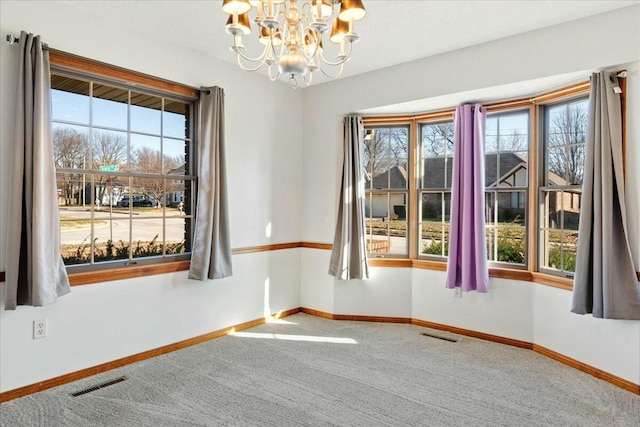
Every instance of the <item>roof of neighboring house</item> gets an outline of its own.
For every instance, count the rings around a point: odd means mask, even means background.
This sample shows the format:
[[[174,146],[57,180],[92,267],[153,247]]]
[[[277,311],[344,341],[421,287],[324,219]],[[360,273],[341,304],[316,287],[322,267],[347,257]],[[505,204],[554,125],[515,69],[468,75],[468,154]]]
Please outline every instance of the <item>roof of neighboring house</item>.
[[[182,165],[176,168],[169,171],[168,170],[168,174],[175,175],[185,175],[185,163],[182,164]]]
[[[518,154],[507,152],[502,152],[499,157],[497,153],[485,154],[485,187],[496,186],[497,182],[503,180],[518,170],[518,166],[526,167],[526,158]],[[453,158],[426,158],[424,161],[424,177],[423,188],[445,188],[445,183],[444,178],[446,173],[448,187],[451,187],[452,180]],[[373,177],[373,188],[407,188],[407,173],[405,168],[401,166],[394,166],[391,169]],[[368,175],[365,182],[368,189],[370,179]],[[387,185],[390,174],[391,185]]]
[[[373,189],[385,189],[389,188],[396,189],[403,189],[407,188],[407,172],[404,166],[396,165],[383,173],[373,177]],[[370,174],[365,177],[366,188],[370,188]]]

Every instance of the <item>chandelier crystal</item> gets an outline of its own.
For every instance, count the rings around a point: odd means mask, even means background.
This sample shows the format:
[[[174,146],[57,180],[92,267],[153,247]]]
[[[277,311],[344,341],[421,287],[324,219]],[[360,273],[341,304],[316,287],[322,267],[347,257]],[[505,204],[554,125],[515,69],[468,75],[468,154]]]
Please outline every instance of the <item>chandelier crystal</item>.
[[[293,89],[297,87],[300,79],[308,86],[311,82],[313,73],[319,70],[329,78],[338,77],[342,72],[344,63],[351,58],[352,46],[359,38],[353,25],[367,15],[362,0],[223,0],[223,11],[229,15],[226,25],[226,31],[233,36],[233,44],[230,49],[236,53],[238,65],[245,71],[255,71],[267,65],[269,77],[273,82],[282,75],[289,76],[289,82]],[[262,53],[256,57],[248,56],[242,38],[253,33],[251,21],[256,24],[257,44],[262,46]],[[334,58],[326,59],[323,38],[324,33],[329,33],[327,41],[337,45],[337,53]]]

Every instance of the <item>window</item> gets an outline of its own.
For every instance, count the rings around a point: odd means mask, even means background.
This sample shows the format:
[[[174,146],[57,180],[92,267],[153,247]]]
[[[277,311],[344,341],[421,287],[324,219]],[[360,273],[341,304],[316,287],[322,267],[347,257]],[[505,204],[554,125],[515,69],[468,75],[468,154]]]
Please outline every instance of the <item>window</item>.
[[[548,106],[544,108],[544,172],[540,190],[540,207],[539,264],[542,269],[548,269],[560,273],[569,274],[575,271],[580,203],[585,161],[588,105],[587,98]]]
[[[62,253],[65,264],[77,271],[188,259],[191,250],[193,215],[195,204],[195,155],[192,134],[195,104],[193,100],[170,94],[151,91],[113,81],[91,78],[53,68],[51,80],[52,94],[52,134],[56,167],[62,241]]]
[[[565,281],[547,276],[572,277],[575,269],[586,145],[589,82],[584,82],[534,97],[488,104],[485,134],[485,211],[487,254],[490,268],[519,270],[512,277],[523,278],[528,277],[564,286]],[[450,228],[450,209],[454,145],[453,109],[430,113],[364,118],[366,133],[363,162],[365,166],[367,247],[370,257],[389,256],[407,257],[418,265],[430,268],[442,268],[428,261],[445,262],[448,255]]]
[[[507,263],[524,266],[526,262],[527,244],[526,231],[528,182],[529,128],[529,111],[494,114],[487,117],[485,139],[485,214],[487,249],[488,261]]]
[[[407,229],[408,184],[409,180],[408,168],[409,162],[409,127],[404,127],[367,128],[364,142],[363,163],[363,168],[365,172],[365,189],[366,194],[365,209],[365,223],[366,229],[367,251],[373,255],[391,254],[406,256],[408,252]]]
[[[450,224],[450,209],[454,144],[454,135],[453,122],[449,121],[444,123],[423,124],[420,129],[420,173],[419,186],[420,214],[419,231],[420,237],[419,254],[445,258],[448,254]]]

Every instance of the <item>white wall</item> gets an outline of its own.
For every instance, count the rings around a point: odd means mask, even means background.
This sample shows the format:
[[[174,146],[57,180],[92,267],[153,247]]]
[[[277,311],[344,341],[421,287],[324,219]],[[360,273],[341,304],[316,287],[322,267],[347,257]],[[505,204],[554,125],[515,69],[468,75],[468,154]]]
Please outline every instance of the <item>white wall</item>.
[[[294,249],[233,256],[234,276],[224,280],[200,282],[186,280],[187,272],[76,287],[56,304],[40,308],[21,307],[14,311],[0,311],[0,391],[5,391],[263,316],[266,304],[272,312],[300,307],[300,250]],[[271,83],[265,76],[242,72],[234,65],[152,40],[126,30],[108,27],[98,20],[85,16],[59,2],[12,2],[3,0],[0,4],[0,33],[18,35],[22,29],[41,35],[45,42],[57,49],[196,87],[218,85],[225,89],[227,168],[229,186],[232,248],[301,240],[299,206],[302,181],[302,91],[293,91],[284,83]],[[3,41],[0,45],[0,195],[6,200],[12,142],[11,143],[17,50]],[[11,224],[4,203],[0,203],[0,271],[5,271],[5,245],[6,227]],[[49,319],[49,337],[39,340],[31,340],[31,326],[33,319]],[[282,126],[282,117],[290,118],[286,126]],[[268,299],[264,295],[268,278]]]
[[[302,210],[302,237],[304,241],[330,243],[333,239],[341,161],[340,119],[344,114],[413,101],[456,94],[568,73],[573,73],[626,64],[630,72],[628,80],[627,201],[631,248],[635,261],[640,268],[640,143],[640,123],[633,118],[640,116],[640,5],[611,12],[353,77],[327,83],[306,89],[304,96],[304,188]],[[307,307],[339,314],[406,315],[406,301],[411,300],[411,317],[460,327],[535,343],[636,383],[640,383],[640,322],[604,321],[570,313],[570,292],[532,283],[491,278],[489,294],[466,294],[460,299],[453,298],[453,292],[444,289],[444,273],[416,269],[409,276],[406,269],[391,268],[381,274],[375,269],[371,280],[350,285],[336,281],[327,276],[306,273],[309,263],[302,263],[302,304]],[[305,249],[301,256],[328,264],[329,254],[321,255],[319,250]]]

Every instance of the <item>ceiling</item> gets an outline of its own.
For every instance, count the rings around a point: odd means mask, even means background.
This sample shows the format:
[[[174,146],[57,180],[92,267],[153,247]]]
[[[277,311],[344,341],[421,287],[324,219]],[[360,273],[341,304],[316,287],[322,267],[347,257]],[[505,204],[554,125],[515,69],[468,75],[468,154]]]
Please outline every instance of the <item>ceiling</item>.
[[[343,77],[350,76],[478,44],[640,3],[640,0],[627,1],[567,0],[543,1],[479,1],[363,0],[368,13],[365,19],[356,24],[356,30],[362,39],[354,47],[353,57],[345,66]],[[80,10],[83,14],[97,16],[102,21],[147,35],[160,41],[196,51],[235,64],[235,57],[229,49],[232,39],[223,29],[228,15],[223,13],[220,0],[208,0],[190,1],[186,0],[168,1],[139,0],[134,1],[57,1]],[[328,80],[315,76],[314,83]],[[247,40],[243,43],[249,48],[252,40]]]

